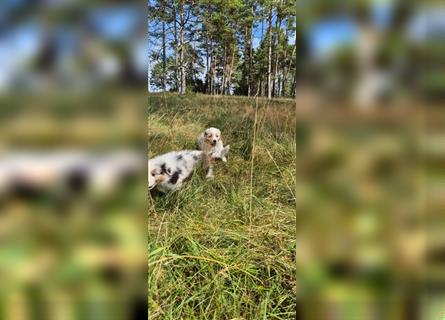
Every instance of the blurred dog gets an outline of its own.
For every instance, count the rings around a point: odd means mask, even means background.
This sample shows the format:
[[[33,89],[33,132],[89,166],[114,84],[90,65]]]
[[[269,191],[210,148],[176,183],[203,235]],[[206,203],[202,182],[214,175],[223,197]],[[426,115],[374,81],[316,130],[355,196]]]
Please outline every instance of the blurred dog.
[[[210,127],[200,134],[197,139],[199,151],[200,150],[204,151],[206,155],[213,155],[217,155],[223,162],[227,162],[226,154],[230,148],[230,145],[224,147],[223,142],[221,138],[221,132],[218,128]],[[209,157],[205,158],[204,166],[207,171],[207,178],[213,178],[213,172],[214,162],[211,160],[215,158],[214,156]]]
[[[5,197],[34,198],[46,195],[65,198],[89,193],[99,196],[106,196],[118,191],[125,184],[134,178],[140,177],[140,173],[144,171],[144,162],[143,155],[129,150],[125,150],[102,153],[94,153],[78,150],[63,150],[55,152],[39,152],[31,151],[13,152],[0,155],[0,198]]]

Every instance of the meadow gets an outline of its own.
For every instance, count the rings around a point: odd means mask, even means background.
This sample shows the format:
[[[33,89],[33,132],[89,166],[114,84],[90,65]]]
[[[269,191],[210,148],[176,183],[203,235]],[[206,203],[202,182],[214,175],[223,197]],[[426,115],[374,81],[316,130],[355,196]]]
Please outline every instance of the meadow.
[[[161,196],[149,195],[148,301],[149,305],[149,319],[295,319],[297,285],[295,257],[296,205],[295,191],[296,165],[296,131],[295,100],[282,99],[269,102],[265,99],[220,97],[212,97],[201,95],[180,96],[167,94],[153,94],[149,97],[148,120],[149,158],[173,150],[196,149],[196,136],[206,128],[212,126],[221,128],[224,143],[232,146],[226,163],[217,163],[214,180],[206,180],[204,172],[199,168],[181,191]]]

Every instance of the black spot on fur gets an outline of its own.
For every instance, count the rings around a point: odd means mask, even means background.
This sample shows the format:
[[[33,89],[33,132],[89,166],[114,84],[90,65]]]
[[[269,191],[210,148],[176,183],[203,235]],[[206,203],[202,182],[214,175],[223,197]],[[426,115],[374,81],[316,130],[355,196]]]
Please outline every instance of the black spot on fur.
[[[166,163],[163,163],[161,166],[161,174],[166,174],[170,175],[171,173],[171,168],[167,168],[166,165]]]
[[[150,190],[149,189],[151,197],[156,198],[161,196],[165,194],[156,188],[154,188]]]
[[[75,170],[74,170],[68,174],[66,180],[69,190],[74,193],[79,193],[86,190],[88,183],[88,172],[85,170],[80,168]]]
[[[116,265],[105,265],[100,271],[102,278],[106,281],[112,283],[116,283],[120,281],[123,277],[123,273],[121,268],[120,268]]]
[[[140,319],[144,319],[145,320],[147,317],[147,306],[146,297],[139,295],[134,295],[128,300],[132,302],[129,305],[130,309],[129,310],[130,314],[129,315],[129,319],[136,320]]]
[[[198,156],[194,155],[193,154],[193,159],[196,161],[199,159]]]
[[[32,184],[25,181],[18,180],[13,182],[10,193],[12,193],[10,195],[14,198],[16,197],[20,199],[35,200],[41,198],[45,195],[47,190],[46,191],[43,187]]]
[[[183,172],[179,169],[176,170],[178,171],[175,171],[169,181],[169,183],[174,184],[176,184],[179,178],[179,175]]]
[[[177,158],[178,161],[183,159],[183,156],[182,155],[178,155]]]

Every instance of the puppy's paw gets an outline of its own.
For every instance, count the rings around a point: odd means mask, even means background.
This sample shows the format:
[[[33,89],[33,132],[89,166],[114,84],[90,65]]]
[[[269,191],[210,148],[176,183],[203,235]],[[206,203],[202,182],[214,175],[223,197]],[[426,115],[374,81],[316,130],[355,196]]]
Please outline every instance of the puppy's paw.
[[[227,162],[227,158],[225,157],[223,157],[222,160],[223,162]]]
[[[207,175],[206,178],[210,180],[213,180],[214,179],[214,175]]]

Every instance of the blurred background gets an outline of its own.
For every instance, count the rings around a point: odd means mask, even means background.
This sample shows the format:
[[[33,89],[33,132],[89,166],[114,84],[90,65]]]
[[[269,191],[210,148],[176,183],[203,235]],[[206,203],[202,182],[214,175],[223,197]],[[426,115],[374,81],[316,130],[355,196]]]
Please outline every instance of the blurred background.
[[[146,114],[146,17],[142,6],[126,1],[6,0],[0,2],[0,255],[0,319],[119,319],[146,318],[146,189],[145,158]]]
[[[299,317],[303,319],[413,319],[432,320],[445,318],[445,227],[443,194],[445,185],[445,113],[444,104],[445,82],[445,5],[438,1],[376,1],[297,1],[297,39],[301,39],[301,54],[297,54],[296,112],[297,116],[297,232],[297,278],[301,284],[298,296]]]
[[[444,49],[443,42],[445,30],[445,5],[439,1],[362,0],[358,1],[316,1],[306,4],[302,1],[298,2],[296,35],[302,49],[297,45],[297,60],[304,63],[297,63],[296,75],[301,92],[315,91],[315,95],[338,100],[349,101],[362,108],[380,106],[389,103],[406,102],[413,98],[419,98],[430,101],[443,100],[445,91],[444,66]]]

